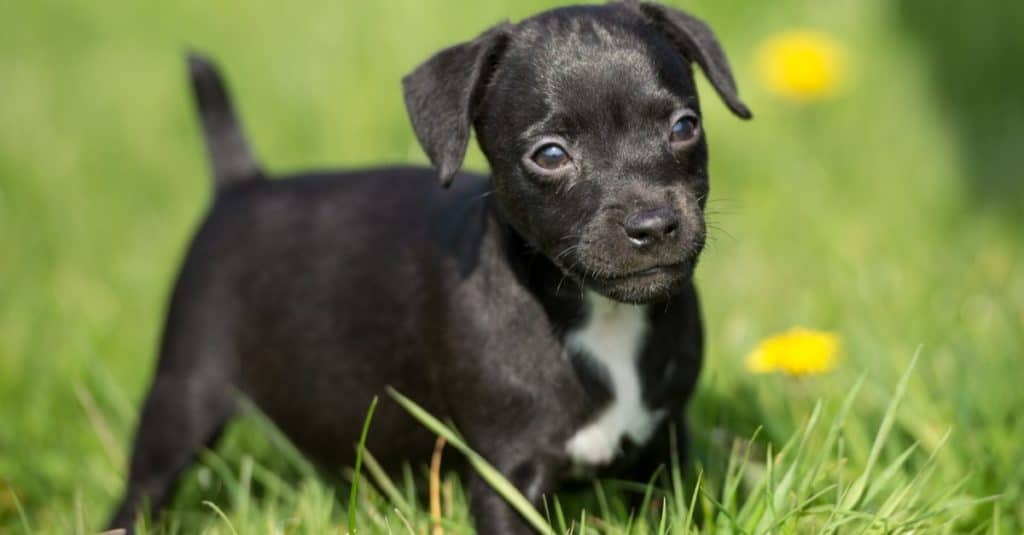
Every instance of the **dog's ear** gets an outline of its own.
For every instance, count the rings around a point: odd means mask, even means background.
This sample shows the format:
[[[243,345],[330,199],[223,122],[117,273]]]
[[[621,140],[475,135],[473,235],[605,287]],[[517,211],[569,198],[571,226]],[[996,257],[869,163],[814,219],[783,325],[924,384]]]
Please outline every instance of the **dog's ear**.
[[[738,116],[744,119],[752,118],[752,114],[748,108],[740,99],[727,57],[719,42],[708,25],[702,21],[684,12],[652,3],[642,2],[634,5],[662,32],[668,37],[679,52],[690,61],[698,64],[728,107]]]
[[[415,133],[420,144],[438,171],[441,185],[447,188],[463,162],[470,136],[470,130],[485,87],[507,42],[510,24],[502,23],[488,30],[473,40],[443,50],[420,65],[402,80],[405,104]]]

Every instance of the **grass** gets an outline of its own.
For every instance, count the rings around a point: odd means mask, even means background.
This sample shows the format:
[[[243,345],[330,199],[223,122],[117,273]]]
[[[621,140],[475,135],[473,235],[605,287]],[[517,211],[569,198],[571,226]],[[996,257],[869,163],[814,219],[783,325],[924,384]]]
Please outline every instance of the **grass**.
[[[1024,249],[1019,190],[977,191],[986,182],[963,140],[965,113],[951,115],[930,45],[906,25],[906,15],[884,0],[820,4],[795,0],[749,3],[696,0],[686,6],[712,23],[730,51],[744,97],[757,116],[750,124],[734,120],[703,83],[704,108],[712,153],[712,241],[697,272],[708,330],[707,365],[690,411],[693,457],[645,486],[602,480],[590,491],[551,499],[539,517],[559,533],[666,533],[924,531],[1014,533],[1024,530],[1024,390],[1018,385],[1024,336]],[[545,2],[308,2],[286,9],[271,2],[75,3],[42,0],[7,5],[0,30],[0,532],[87,533],[100,528],[121,490],[129,441],[152,368],[164,302],[179,258],[209,198],[209,182],[184,76],[184,51],[189,45],[208,52],[224,65],[257,152],[272,170],[424,161],[404,117],[397,81],[430,51],[477,33],[489,22],[520,18],[547,6]],[[254,410],[189,472],[170,512],[147,533],[345,533],[348,480],[360,477],[355,520],[362,533],[422,533],[432,526],[423,495],[427,458],[410,465],[399,478],[385,476],[367,451],[359,477],[342,470],[323,478]],[[849,45],[855,74],[846,94],[818,105],[799,105],[776,100],[758,85],[753,64],[757,43],[793,25],[815,27]],[[742,358],[761,338],[796,325],[833,330],[844,339],[844,360],[833,374],[801,378],[747,373]],[[469,532],[469,515],[459,481],[446,472],[440,487],[446,532]],[[632,513],[625,504],[635,492],[648,505]],[[467,166],[484,169],[482,156],[473,151]]]

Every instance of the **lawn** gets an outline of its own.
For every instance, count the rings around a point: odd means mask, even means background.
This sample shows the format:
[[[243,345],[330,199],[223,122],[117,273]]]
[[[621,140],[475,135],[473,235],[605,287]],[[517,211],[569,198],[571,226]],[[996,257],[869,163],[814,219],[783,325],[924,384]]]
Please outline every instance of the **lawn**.
[[[705,371],[691,409],[695,454],[645,487],[602,480],[591,491],[552,499],[541,517],[558,531],[598,533],[937,531],[1011,533],[1024,531],[1024,371],[1024,186],[1024,107],[1018,91],[1024,76],[1000,59],[1018,61],[1024,49],[1011,21],[1024,15],[1024,7],[1008,1],[994,15],[918,1],[694,0],[684,6],[713,24],[729,51],[743,96],[756,115],[749,124],[735,119],[702,83],[712,163],[711,242],[697,271],[708,335]],[[206,51],[224,66],[253,143],[270,170],[425,162],[404,115],[398,79],[435,49],[470,37],[502,18],[516,20],[549,6],[543,1],[406,0],[278,3],[249,1],[156,3],[35,1],[6,4],[0,26],[0,532],[87,533],[100,529],[120,492],[138,407],[152,372],[165,300],[184,247],[210,199],[210,183],[185,78],[184,53],[189,46]],[[338,468],[335,479],[318,474],[253,410],[188,475],[169,515],[153,524],[157,533],[346,533],[351,470]],[[758,76],[758,48],[767,38],[794,28],[813,28],[846,48],[846,82],[837,94],[813,103],[774,95]],[[402,478],[379,475],[369,460],[354,512],[362,533],[427,533],[427,458],[411,464]],[[797,377],[749,372],[743,361],[760,340],[796,325],[833,332],[842,340],[841,361],[830,373]],[[443,526],[450,534],[472,531],[458,480],[445,472],[440,486]],[[630,492],[647,496],[646,505],[631,514],[624,504]],[[474,149],[466,166],[483,170],[487,164]]]

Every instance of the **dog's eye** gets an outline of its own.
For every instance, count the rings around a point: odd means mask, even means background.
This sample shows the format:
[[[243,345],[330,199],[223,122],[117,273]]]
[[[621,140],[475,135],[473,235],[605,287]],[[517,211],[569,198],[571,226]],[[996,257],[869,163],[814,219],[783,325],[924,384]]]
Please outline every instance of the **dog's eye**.
[[[672,127],[669,138],[671,144],[676,145],[685,144],[691,141],[697,137],[699,130],[699,123],[698,118],[692,115],[684,115],[675,122]]]
[[[553,143],[549,143],[542,146],[532,154],[531,160],[542,169],[552,171],[557,170],[568,164],[570,159],[566,151],[560,145]]]

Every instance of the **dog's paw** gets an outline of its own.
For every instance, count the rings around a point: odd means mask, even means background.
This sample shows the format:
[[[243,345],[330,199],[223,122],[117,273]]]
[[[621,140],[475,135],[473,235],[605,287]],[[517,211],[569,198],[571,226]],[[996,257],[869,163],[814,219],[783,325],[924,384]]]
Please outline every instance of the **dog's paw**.
[[[569,456],[575,462],[593,466],[605,466],[611,463],[618,453],[620,440],[616,437],[610,436],[605,429],[599,426],[593,426],[582,429],[578,432],[567,442],[566,449]]]

